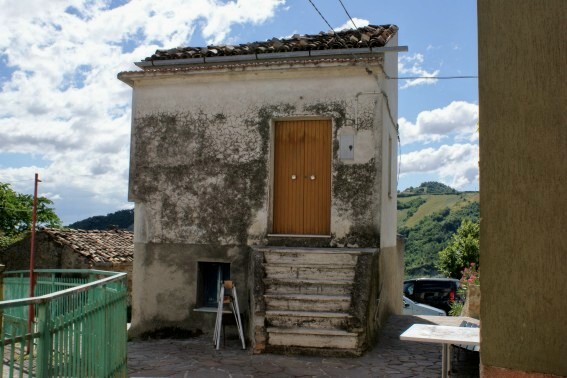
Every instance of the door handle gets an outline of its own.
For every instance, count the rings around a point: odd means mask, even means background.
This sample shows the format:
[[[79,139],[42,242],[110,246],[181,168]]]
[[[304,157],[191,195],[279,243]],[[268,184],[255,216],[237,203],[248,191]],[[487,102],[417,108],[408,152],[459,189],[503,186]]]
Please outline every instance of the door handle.
[[[295,175],[291,175],[291,179],[294,180],[296,180],[297,176]]]
[[[315,180],[316,179],[315,175],[311,175],[309,178],[311,179],[309,180]]]

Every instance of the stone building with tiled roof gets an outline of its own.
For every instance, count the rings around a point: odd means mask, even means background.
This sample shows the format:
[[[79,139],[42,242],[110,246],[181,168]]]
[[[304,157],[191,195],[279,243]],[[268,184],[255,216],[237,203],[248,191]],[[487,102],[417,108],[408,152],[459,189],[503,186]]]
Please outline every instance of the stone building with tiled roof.
[[[135,203],[134,283],[131,337],[166,327],[213,331],[218,280],[232,279],[237,286],[240,308],[249,321],[246,332],[256,352],[294,350],[322,354],[359,354],[369,346],[389,314],[401,311],[403,255],[396,237],[397,88],[397,53],[408,49],[397,45],[396,25],[372,26],[352,30],[271,39],[263,42],[159,50],[136,64],[141,70],[118,73],[118,78],[133,88],[129,200]]]
[[[95,230],[53,229],[42,229],[36,233],[35,252],[34,257],[35,269],[95,269],[126,272],[128,276],[129,293],[131,293],[133,254],[133,232],[118,230],[99,231]],[[0,263],[6,266],[6,270],[10,271],[17,270],[29,270],[30,240],[28,235],[27,237],[0,252]]]

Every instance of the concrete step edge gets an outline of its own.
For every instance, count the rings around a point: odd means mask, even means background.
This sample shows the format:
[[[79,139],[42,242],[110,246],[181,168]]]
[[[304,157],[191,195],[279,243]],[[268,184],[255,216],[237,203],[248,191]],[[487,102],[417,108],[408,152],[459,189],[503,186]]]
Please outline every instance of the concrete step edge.
[[[266,317],[275,316],[283,316],[306,317],[311,317],[332,318],[353,318],[353,316],[347,313],[333,312],[327,312],[305,311],[281,310],[267,310],[265,313]]]
[[[354,333],[346,331],[340,330],[317,329],[311,328],[286,328],[268,327],[266,331],[269,333],[292,334],[303,335],[332,336],[358,337],[360,333]]]
[[[268,299],[296,300],[313,301],[350,301],[352,297],[341,295],[321,295],[299,294],[264,294],[264,297]]]
[[[265,278],[264,281],[265,284],[271,284],[294,285],[300,285],[304,284],[311,285],[328,285],[330,286],[335,285],[335,286],[352,285],[354,283],[352,279],[346,280],[329,280],[323,279],[319,280],[315,279],[288,278],[287,278]]]
[[[378,250],[378,248],[373,249],[373,248],[313,248],[289,247],[258,247],[254,249],[266,253],[303,253],[307,254],[314,253],[339,254],[360,255],[365,254],[372,253]]]
[[[327,269],[332,269],[353,270],[357,266],[354,264],[305,264],[283,263],[263,263],[263,267],[270,267],[293,268],[305,268],[322,269],[320,268]]]

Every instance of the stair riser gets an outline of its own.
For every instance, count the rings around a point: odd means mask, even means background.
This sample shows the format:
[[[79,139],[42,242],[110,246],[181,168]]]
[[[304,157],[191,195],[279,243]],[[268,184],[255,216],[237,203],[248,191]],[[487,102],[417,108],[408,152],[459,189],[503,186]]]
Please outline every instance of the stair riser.
[[[277,310],[306,311],[337,312],[347,312],[350,306],[350,301],[311,301],[291,299],[281,298],[266,298],[266,310]]]
[[[276,346],[296,346],[301,347],[324,348],[356,349],[357,345],[357,337],[353,336],[319,335],[303,335],[280,333],[269,333],[268,344]]]
[[[342,330],[346,330],[348,325],[348,320],[346,317],[340,318],[318,317],[290,316],[271,316],[267,315],[266,319],[268,326],[280,328],[302,328],[321,329]]]
[[[303,267],[275,266],[277,265],[266,265],[265,268],[267,278],[282,279],[311,279],[315,280],[319,279],[336,280],[353,280],[355,274],[354,269],[344,268],[339,268],[335,269],[331,268]]]
[[[266,263],[295,264],[318,265],[323,264],[327,265],[352,266],[356,265],[358,255],[352,254],[332,253],[318,252],[298,253],[290,252],[282,252],[272,251],[264,253]]]
[[[266,294],[294,294],[317,295],[346,295],[350,296],[352,291],[352,285],[350,284],[339,285],[311,284],[300,284],[294,285],[283,283],[271,283],[266,285]]]

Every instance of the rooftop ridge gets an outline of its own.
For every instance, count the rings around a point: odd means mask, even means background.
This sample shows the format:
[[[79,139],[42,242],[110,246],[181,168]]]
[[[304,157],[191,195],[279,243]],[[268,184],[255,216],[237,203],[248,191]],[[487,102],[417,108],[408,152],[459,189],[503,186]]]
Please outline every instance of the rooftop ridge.
[[[307,34],[303,35],[295,34],[290,38],[273,38],[269,40],[233,45],[212,45],[204,47],[179,47],[168,49],[159,49],[152,55],[142,60],[146,62],[161,60],[197,59],[207,57],[216,57],[240,55],[281,53],[301,51],[324,50],[381,47],[385,46],[398,30],[397,25],[389,25],[370,25],[356,29],[350,29],[337,32],[321,32],[317,34]]]
[[[65,229],[43,228],[39,231],[45,234],[58,244],[67,246],[76,252],[87,258],[95,263],[125,263],[133,261],[133,232],[122,230],[87,230]]]

